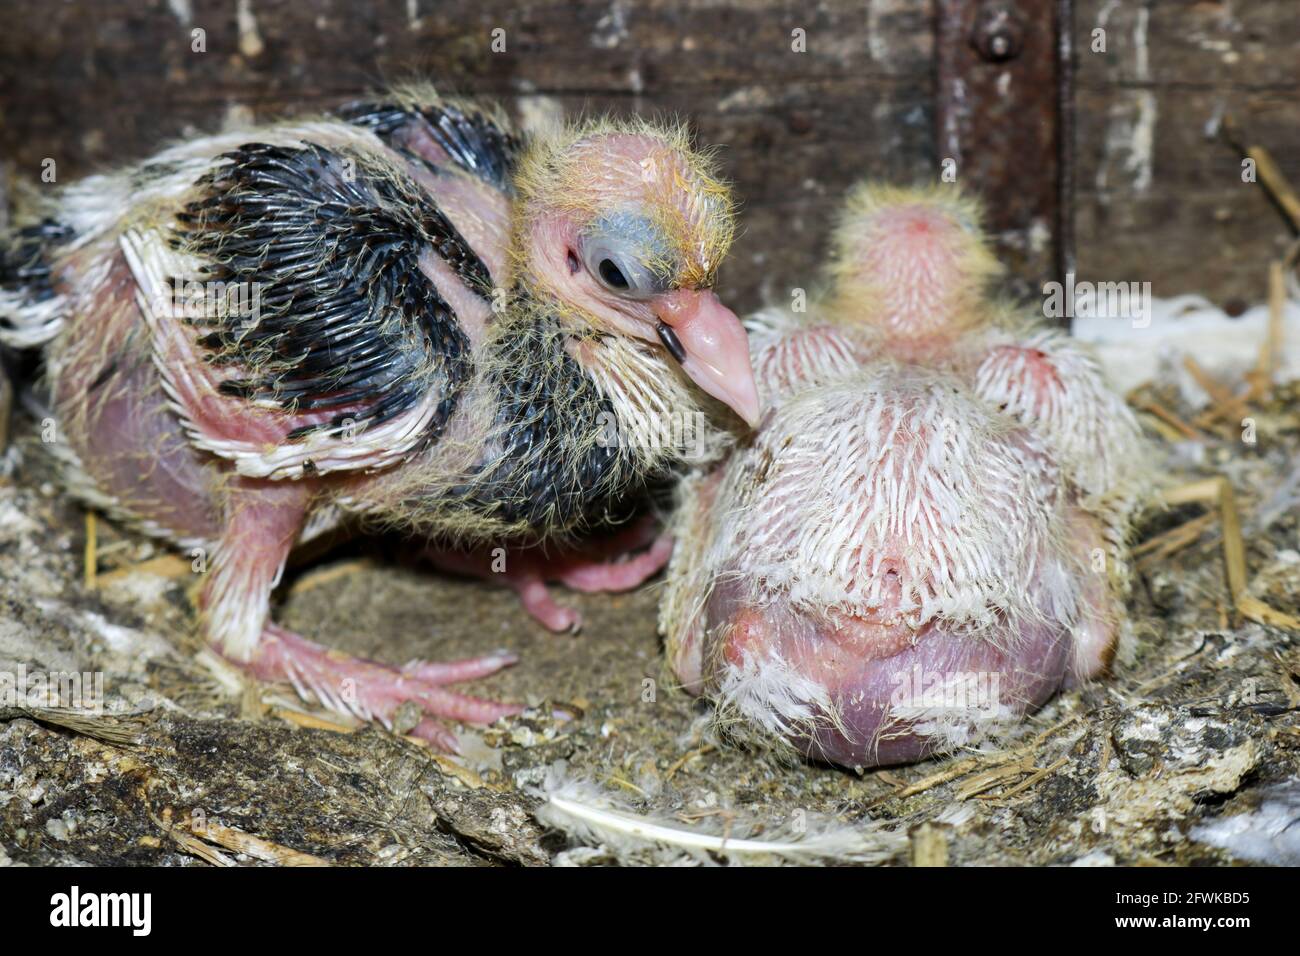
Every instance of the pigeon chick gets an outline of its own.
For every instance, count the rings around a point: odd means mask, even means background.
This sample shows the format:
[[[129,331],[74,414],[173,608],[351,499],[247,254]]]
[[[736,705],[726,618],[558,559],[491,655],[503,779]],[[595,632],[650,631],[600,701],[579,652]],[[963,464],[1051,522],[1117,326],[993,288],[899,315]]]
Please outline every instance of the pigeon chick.
[[[693,474],[680,488],[673,554],[661,617],[671,667],[688,690],[714,699],[719,723],[728,734],[853,768],[900,763],[969,744],[1040,705],[1060,687],[1099,674],[1114,653],[1127,574],[1122,558],[1128,523],[1142,486],[1137,424],[1087,356],[1066,337],[1026,323],[987,292],[998,267],[981,236],[977,206],[945,191],[867,188],[852,195],[836,235],[827,291],[805,315],[770,310],[750,319],[752,358],[764,413],[756,437],[719,465]]]
[[[455,741],[435,717],[485,723],[519,709],[459,694],[446,685],[485,676],[515,661],[506,651],[452,663],[413,663],[401,668],[341,656],[269,621],[269,601],[291,548],[350,515],[456,546],[513,545],[564,538],[622,515],[621,502],[698,450],[643,438],[671,434],[660,422],[729,406],[750,422],[758,412],[744,329],[710,289],[735,228],[729,191],[681,129],[635,121],[594,121],[524,141],[496,113],[441,98],[425,87],[345,108],[340,114],[228,132],[172,146],[141,165],[64,187],[8,242],[0,303],[4,343],[44,349],[49,397],[72,493],[188,550],[207,573],[199,604],[206,637],[220,653],[262,680],[284,680],[331,707],[388,724],[407,701],[425,715],[413,732],[447,748]]]
[[[1121,609],[1111,598],[1122,599],[1129,590],[1125,544],[1131,521],[1150,483],[1137,420],[1121,396],[1110,387],[1090,351],[1065,332],[990,294],[990,283],[1003,272],[983,237],[979,202],[950,187],[902,189],[868,183],[851,192],[834,237],[833,291],[824,313],[838,327],[867,331],[874,340],[872,346],[898,359],[954,372],[980,397],[1043,441],[1067,484],[1072,527],[1099,572],[1090,579],[1108,585],[1095,593],[1094,633],[1086,628],[1078,645],[1081,673],[1094,674],[1103,670],[1116,650]]]

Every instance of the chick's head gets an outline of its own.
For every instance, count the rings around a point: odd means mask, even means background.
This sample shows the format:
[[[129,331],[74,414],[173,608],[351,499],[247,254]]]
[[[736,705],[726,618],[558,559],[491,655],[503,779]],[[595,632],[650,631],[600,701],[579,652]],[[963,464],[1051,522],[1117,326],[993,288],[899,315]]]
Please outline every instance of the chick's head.
[[[536,139],[515,179],[521,198],[516,240],[517,272],[535,295],[548,300],[567,327],[595,338],[647,343],[660,360],[675,360],[701,389],[728,405],[750,424],[757,418],[757,402],[743,326],[711,289],[734,235],[735,219],[730,190],[717,174],[711,158],[695,149],[681,127],[659,127],[640,121],[620,122],[600,121]]]
[[[834,233],[831,269],[834,310],[842,321],[867,324],[895,338],[949,340],[989,319],[984,305],[989,284],[1002,270],[988,246],[981,227],[982,211],[978,202],[947,185],[925,188],[894,188],[867,183],[850,193]]]

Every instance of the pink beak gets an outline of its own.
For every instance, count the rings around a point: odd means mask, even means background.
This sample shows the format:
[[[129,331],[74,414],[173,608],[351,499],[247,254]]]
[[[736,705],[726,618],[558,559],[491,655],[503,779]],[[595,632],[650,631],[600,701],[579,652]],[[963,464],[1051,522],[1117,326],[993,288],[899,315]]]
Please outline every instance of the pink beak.
[[[750,362],[747,335],[739,320],[712,292],[682,289],[658,296],[653,303],[655,314],[667,331],[660,329],[660,338],[680,362],[685,373],[701,388],[730,407],[753,428],[758,424],[759,402]]]

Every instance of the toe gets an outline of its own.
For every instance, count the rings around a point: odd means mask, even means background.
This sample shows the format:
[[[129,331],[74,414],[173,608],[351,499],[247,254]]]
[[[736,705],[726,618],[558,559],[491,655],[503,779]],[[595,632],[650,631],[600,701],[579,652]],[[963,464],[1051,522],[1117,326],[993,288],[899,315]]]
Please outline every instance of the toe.
[[[450,691],[438,686],[432,686],[412,694],[410,699],[416,700],[429,715],[471,724],[488,725],[503,717],[516,715],[523,710],[523,706],[497,702]]]
[[[443,685],[480,679],[495,673],[518,662],[518,656],[506,650],[500,650],[491,654],[480,657],[447,662],[412,661],[402,668],[402,673],[436,685]]]
[[[533,578],[520,583],[517,589],[520,601],[527,613],[549,630],[559,633],[575,632],[581,627],[581,616],[577,611],[560,605],[555,602],[546,584],[539,578]]]
[[[425,718],[411,731],[410,736],[417,738],[426,742],[435,749],[446,753],[457,754],[461,752],[458,740],[453,732],[441,722],[431,718]]]
[[[613,592],[630,590],[640,585],[664,567],[670,558],[673,546],[672,538],[661,536],[646,551],[620,561],[604,563],[594,562],[576,564],[564,572],[560,579],[567,587],[584,592]]]

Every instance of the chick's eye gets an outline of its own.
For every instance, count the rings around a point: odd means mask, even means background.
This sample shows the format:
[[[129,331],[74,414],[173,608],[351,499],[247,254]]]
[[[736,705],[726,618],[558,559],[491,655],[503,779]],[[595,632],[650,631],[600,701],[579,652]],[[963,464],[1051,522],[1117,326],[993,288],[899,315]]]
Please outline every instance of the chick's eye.
[[[659,284],[654,276],[636,256],[624,251],[612,249],[607,245],[603,248],[597,247],[589,250],[586,259],[589,271],[605,289],[624,297],[639,298],[657,291]]]
[[[598,270],[601,280],[610,288],[621,291],[629,288],[629,281],[614,261],[608,258],[604,258],[599,263]]]
[[[604,289],[622,298],[641,299],[663,291],[665,281],[651,264],[656,255],[653,248],[635,237],[629,238],[621,232],[606,229],[583,236],[581,250],[583,262],[590,276]]]

